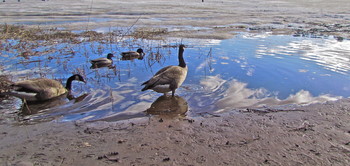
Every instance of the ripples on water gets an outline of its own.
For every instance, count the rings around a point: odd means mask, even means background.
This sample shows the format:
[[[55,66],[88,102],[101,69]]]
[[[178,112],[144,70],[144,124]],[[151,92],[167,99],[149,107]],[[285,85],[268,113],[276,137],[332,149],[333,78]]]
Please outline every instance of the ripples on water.
[[[350,66],[350,40],[340,42],[332,38],[312,38],[285,36],[273,36],[266,34],[242,34],[232,39],[226,40],[208,40],[186,39],[181,40],[187,45],[185,52],[185,59],[189,67],[189,73],[182,87],[175,92],[181,97],[175,103],[188,103],[188,110],[187,115],[194,116],[204,112],[214,113],[228,111],[240,108],[313,103],[334,100],[350,96],[350,78],[349,74]],[[151,107],[162,105],[158,102],[170,102],[166,100],[156,100],[162,95],[151,91],[141,92],[141,83],[149,78],[162,67],[169,65],[177,65],[177,45],[182,41],[179,39],[169,39],[169,42],[154,40],[130,40],[114,44],[109,44],[94,42],[88,42],[80,44],[61,43],[54,46],[42,46],[33,50],[27,51],[30,56],[23,56],[24,50],[1,50],[1,64],[4,68],[2,74],[12,75],[13,81],[31,78],[44,77],[64,80],[74,73],[80,73],[86,76],[87,84],[73,82],[73,93],[76,98],[72,100],[64,98],[57,101],[50,101],[51,106],[58,102],[57,106],[46,108],[42,106],[32,106],[40,110],[31,115],[21,115],[20,120],[44,121],[52,120],[65,121],[85,120],[89,121],[100,120],[112,121],[146,116],[150,112],[158,112]],[[114,68],[90,69],[89,60],[100,57],[104,57],[110,52],[118,55],[114,60]],[[127,61],[121,59],[120,52],[124,51],[135,50],[140,47],[147,53],[143,60],[136,59]],[[3,121],[13,118],[13,113],[19,108],[6,107],[1,110],[10,116],[3,115]],[[8,44],[16,45],[18,41],[12,41]],[[184,110],[181,105],[174,110]],[[5,49],[6,44],[2,43]]]

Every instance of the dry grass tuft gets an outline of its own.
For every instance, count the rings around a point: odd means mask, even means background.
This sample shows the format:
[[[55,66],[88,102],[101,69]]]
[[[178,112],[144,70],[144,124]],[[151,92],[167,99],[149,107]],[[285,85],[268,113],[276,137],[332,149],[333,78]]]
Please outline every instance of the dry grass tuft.
[[[5,75],[0,75],[0,93],[8,91],[10,89],[10,85],[14,83],[9,80],[9,76]],[[2,96],[0,94],[0,100]]]
[[[149,28],[143,27],[145,28],[140,28],[134,29],[136,30],[129,35],[133,36],[135,38],[152,39],[157,39],[162,38],[160,37],[169,33],[167,28]]]
[[[0,38],[1,40],[8,39],[13,39],[29,41],[46,40],[55,40],[57,39],[72,40],[79,36],[78,35],[74,33],[67,31],[63,31],[55,29],[57,28],[51,29],[41,29],[40,27],[34,28],[27,28],[23,26],[15,25],[3,24],[1,25],[0,26]]]

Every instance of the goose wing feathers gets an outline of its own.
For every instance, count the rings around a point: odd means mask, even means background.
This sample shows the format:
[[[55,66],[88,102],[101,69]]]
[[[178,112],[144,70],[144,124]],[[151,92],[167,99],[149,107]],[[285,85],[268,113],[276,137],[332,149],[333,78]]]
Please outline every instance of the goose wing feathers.
[[[165,67],[159,70],[155,75],[155,76],[160,74],[161,73],[162,73],[169,69],[169,68],[176,67],[174,66],[169,66]]]

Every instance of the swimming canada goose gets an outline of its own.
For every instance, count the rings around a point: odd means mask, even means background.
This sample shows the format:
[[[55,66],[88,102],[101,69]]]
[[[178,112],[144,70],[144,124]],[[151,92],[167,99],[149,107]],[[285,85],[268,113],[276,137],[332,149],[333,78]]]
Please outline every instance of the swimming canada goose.
[[[22,99],[23,100],[31,102],[38,101],[43,101],[51,99],[62,95],[70,92],[72,85],[72,81],[76,80],[79,81],[86,82],[82,76],[78,74],[75,74],[67,79],[66,86],[65,88],[59,81],[51,79],[43,78],[31,79],[17,82],[11,85],[12,86],[14,90],[5,93],[5,94],[14,96]]]
[[[141,84],[146,86],[141,90],[144,91],[150,89],[151,89],[159,93],[164,93],[165,96],[167,92],[173,91],[172,92],[172,97],[174,97],[175,91],[178,87],[180,87],[186,78],[188,69],[186,64],[183,58],[183,54],[185,46],[184,45],[180,45],[179,47],[179,51],[178,55],[179,65],[177,66],[168,66],[161,69],[149,80]]]
[[[115,56],[111,53],[110,52],[107,56],[107,58],[98,58],[90,61],[92,65],[91,68],[95,69],[93,68],[107,67],[112,65],[113,63],[112,57],[113,57]]]
[[[138,49],[136,50],[138,51],[133,51],[123,52],[121,53],[122,59],[123,60],[132,60],[138,58],[136,59],[142,60],[145,54],[143,51],[144,50],[140,48]]]

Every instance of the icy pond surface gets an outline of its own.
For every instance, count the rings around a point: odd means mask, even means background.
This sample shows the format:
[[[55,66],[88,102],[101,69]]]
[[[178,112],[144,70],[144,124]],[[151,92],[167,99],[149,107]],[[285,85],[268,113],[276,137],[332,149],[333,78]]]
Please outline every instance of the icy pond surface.
[[[16,100],[16,107],[2,108],[2,112],[12,118],[16,111],[21,120],[38,121],[45,121],[49,120],[66,121],[85,120],[89,121],[100,120],[113,121],[145,116],[157,113],[165,107],[171,105],[174,116],[198,116],[204,113],[216,113],[254,107],[264,107],[281,106],[297,104],[306,104],[329,101],[350,96],[350,40],[338,41],[332,38],[318,38],[296,37],[284,35],[279,36],[266,34],[251,34],[245,33],[228,40],[174,39],[170,39],[166,41],[154,40],[128,40],[118,43],[85,42],[78,44],[58,43],[54,46],[47,46],[43,45],[27,52],[30,56],[26,56],[23,50],[10,50],[2,49],[1,56],[2,74],[12,75],[12,82],[24,79],[43,77],[58,79],[65,83],[66,79],[74,73],[80,73],[86,77],[87,84],[73,82],[73,93],[76,99],[70,100],[63,98],[29,107],[30,111],[20,113],[21,100]],[[141,83],[147,80],[162,67],[178,64],[177,56],[179,43],[184,43],[187,47],[184,53],[184,57],[189,69],[187,78],[183,84],[176,92],[177,97],[173,99],[165,98],[160,94],[150,91],[141,92]],[[110,52],[116,55],[113,68],[106,68],[90,69],[89,60],[105,56]],[[147,55],[142,59],[122,60],[119,53],[123,51],[135,50],[142,47]],[[3,49],[8,44],[18,45],[18,41],[10,41],[2,44]],[[11,119],[4,117],[3,121]]]

